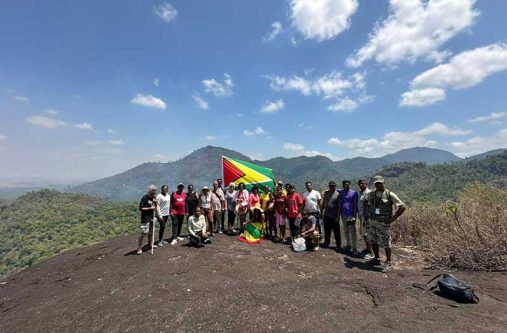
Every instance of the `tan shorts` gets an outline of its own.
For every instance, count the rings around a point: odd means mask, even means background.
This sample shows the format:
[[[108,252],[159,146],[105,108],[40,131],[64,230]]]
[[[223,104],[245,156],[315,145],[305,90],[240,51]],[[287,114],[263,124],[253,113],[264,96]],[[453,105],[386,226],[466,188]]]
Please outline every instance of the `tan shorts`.
[[[375,220],[369,220],[368,231],[368,238],[369,242],[373,244],[378,244],[382,248],[390,248],[391,246],[390,225],[383,222],[379,222]]]

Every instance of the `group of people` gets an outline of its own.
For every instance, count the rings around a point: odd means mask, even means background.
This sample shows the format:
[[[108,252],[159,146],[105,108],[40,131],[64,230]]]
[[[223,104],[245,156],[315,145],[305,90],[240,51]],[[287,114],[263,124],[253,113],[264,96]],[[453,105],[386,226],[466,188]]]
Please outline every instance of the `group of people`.
[[[289,244],[301,237],[305,240],[308,250],[317,251],[320,247],[331,248],[331,237],[334,236],[335,250],[356,257],[367,259],[375,266],[387,271],[392,268],[390,226],[406,209],[404,204],[395,193],[386,189],[383,177],[375,176],[372,180],[374,188],[370,190],[366,179],[359,179],[357,191],[351,188],[350,180],[343,180],[340,190],[334,181],[328,182],[328,189],[321,193],[314,189],[311,182],[305,182],[305,191],[300,195],[294,185],[278,182],[272,189],[268,184],[261,189],[254,185],[249,192],[244,183],[230,183],[226,189],[222,188],[222,179],[214,181],[211,189],[206,186],[202,187],[200,193],[195,192],[193,185],[188,185],[186,193],[184,184],[180,183],[175,191],[170,194],[167,184],[162,186],[158,195],[156,185],[150,185],[147,194],[142,197],[139,207],[141,214],[141,234],[138,245],[137,254],[141,254],[144,237],[148,236],[148,244],[151,249],[169,244],[174,245],[185,239],[181,234],[183,223],[187,220],[188,239],[191,246],[202,247],[210,243],[216,234],[240,235],[240,240],[247,236],[266,239]],[[164,238],[165,227],[170,216],[173,236],[167,242]],[[155,220],[159,222],[158,241],[154,241],[153,229]],[[365,244],[365,248],[360,252],[357,246],[358,242],[357,229]],[[386,260],[382,266],[380,257],[380,247],[385,249]],[[342,247],[340,221],[345,235],[345,247]],[[290,236],[286,237],[286,227],[288,223]]]

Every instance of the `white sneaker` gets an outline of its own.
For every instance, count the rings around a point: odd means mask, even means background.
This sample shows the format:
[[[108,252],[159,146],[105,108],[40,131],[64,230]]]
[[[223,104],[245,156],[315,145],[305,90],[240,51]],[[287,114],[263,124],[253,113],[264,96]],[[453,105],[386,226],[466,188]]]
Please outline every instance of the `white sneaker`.
[[[177,240],[180,241],[184,240],[185,239],[181,237],[177,237]]]
[[[172,245],[176,245],[177,243],[177,239],[173,239],[170,244]]]

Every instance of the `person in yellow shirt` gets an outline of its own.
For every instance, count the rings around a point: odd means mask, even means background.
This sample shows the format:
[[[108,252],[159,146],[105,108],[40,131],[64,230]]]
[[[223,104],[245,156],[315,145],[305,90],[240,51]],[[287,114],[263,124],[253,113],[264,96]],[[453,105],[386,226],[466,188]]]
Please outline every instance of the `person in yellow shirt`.
[[[261,201],[261,208],[264,213],[264,217],[266,237],[270,239],[276,236],[276,222],[274,212],[274,197],[269,185],[265,185],[263,192],[260,197]]]

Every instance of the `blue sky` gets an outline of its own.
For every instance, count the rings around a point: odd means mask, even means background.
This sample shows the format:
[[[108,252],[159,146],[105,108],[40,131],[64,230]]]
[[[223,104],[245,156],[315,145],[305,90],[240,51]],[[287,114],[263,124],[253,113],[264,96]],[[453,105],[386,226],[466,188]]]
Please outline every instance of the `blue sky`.
[[[379,156],[413,146],[436,147],[466,156],[507,145],[507,97],[504,92],[507,81],[507,4],[503,1],[442,0],[370,1],[361,0],[213,1],[93,1],[74,2],[42,0],[0,1],[0,178],[91,179],[112,175],[146,161],[164,161],[177,159],[200,147],[210,144],[234,149],[254,158],[265,159],[276,156],[325,155],[335,160],[356,156]]]

